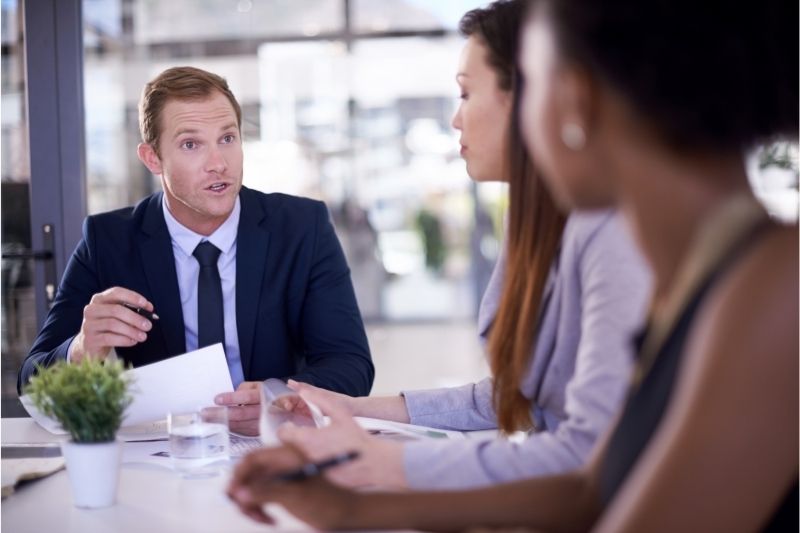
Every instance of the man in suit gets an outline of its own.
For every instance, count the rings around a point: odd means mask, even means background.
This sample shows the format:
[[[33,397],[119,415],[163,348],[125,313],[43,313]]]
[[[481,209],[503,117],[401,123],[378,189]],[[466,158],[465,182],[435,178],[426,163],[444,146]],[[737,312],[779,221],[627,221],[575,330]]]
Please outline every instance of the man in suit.
[[[279,194],[265,194],[242,187],[241,108],[223,78],[195,68],[181,67],[166,70],[145,86],[138,111],[143,142],[138,147],[138,156],[151,173],[161,178],[163,191],[149,196],[132,207],[88,217],[83,225],[83,236],[67,266],[53,306],[18,376],[20,389],[35,372],[35,364],[49,365],[61,359],[76,363],[86,358],[106,358],[113,348],[124,361],[139,366],[222,341],[236,392],[217,395],[216,402],[230,406],[231,430],[257,435],[259,410],[258,382],[271,377],[291,378],[355,396],[369,394],[374,375],[368,344],[352,287],[349,270],[325,208],[321,202]],[[157,314],[159,318],[150,320],[121,304],[128,304]]]

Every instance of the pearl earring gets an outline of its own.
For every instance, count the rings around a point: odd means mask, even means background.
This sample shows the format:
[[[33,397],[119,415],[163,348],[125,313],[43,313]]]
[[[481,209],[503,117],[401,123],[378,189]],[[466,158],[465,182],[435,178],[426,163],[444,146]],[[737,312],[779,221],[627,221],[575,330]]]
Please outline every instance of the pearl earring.
[[[586,143],[586,135],[583,128],[578,124],[569,122],[562,125],[561,134],[562,141],[570,150],[577,151],[583,149]]]

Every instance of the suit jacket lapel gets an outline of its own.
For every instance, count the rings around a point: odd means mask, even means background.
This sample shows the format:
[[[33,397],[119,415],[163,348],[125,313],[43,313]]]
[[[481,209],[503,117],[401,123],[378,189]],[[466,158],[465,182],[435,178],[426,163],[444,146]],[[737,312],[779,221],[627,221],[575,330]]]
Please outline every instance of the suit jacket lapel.
[[[140,256],[146,279],[150,289],[150,299],[160,319],[154,327],[161,330],[168,352],[165,356],[184,353],[186,349],[184,324],[176,270],[171,241],[162,210],[162,192],[150,197],[144,212],[140,232],[137,236]]]
[[[237,239],[236,278],[236,318],[239,340],[240,355],[244,376],[248,379],[253,356],[253,347],[257,313],[259,305],[270,236],[264,223],[267,215],[262,204],[255,199],[253,191],[243,188],[240,194],[241,210]]]

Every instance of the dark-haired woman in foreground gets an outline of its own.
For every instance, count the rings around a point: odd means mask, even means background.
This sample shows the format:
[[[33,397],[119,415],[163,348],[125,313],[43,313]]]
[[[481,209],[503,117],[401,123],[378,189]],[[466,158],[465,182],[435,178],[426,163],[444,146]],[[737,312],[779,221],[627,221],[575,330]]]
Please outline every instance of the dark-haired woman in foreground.
[[[635,532],[678,531],[797,531],[798,421],[798,228],[782,227],[769,220],[748,189],[743,154],[747,148],[784,134],[796,135],[798,126],[797,3],[769,0],[745,8],[730,2],[643,2],[636,0],[539,0],[527,22],[521,64],[525,79],[522,123],[528,145],[557,198],[565,205],[583,207],[616,204],[626,213],[653,268],[656,284],[648,327],[639,340],[638,372],[619,422],[583,471],[461,493],[360,494],[334,487],[321,479],[286,486],[269,483],[270,474],[296,466],[302,459],[290,447],[277,450],[269,460],[242,462],[231,483],[229,494],[248,515],[263,519],[260,503],[275,500],[309,523],[326,528],[413,528],[429,530],[458,530],[473,526],[528,526],[543,530]]]

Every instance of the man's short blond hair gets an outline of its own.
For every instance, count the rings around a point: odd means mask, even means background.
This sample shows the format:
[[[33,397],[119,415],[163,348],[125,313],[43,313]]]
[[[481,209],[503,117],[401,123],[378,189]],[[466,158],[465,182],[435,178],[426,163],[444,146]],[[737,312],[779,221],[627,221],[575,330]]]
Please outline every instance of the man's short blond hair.
[[[169,101],[174,100],[186,101],[199,100],[204,100],[212,96],[215,91],[220,93],[228,99],[236,115],[237,125],[241,131],[242,114],[241,107],[229,87],[226,80],[220,76],[194,67],[174,67],[161,72],[158,76],[145,85],[139,104],[139,124],[142,141],[152,146],[155,151],[159,153],[158,143],[161,132],[160,118],[164,108]]]

